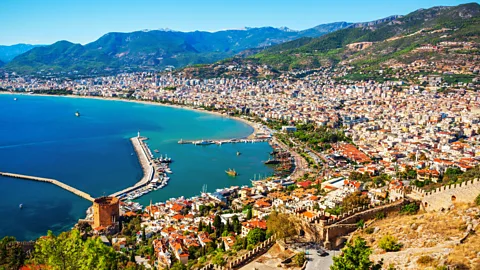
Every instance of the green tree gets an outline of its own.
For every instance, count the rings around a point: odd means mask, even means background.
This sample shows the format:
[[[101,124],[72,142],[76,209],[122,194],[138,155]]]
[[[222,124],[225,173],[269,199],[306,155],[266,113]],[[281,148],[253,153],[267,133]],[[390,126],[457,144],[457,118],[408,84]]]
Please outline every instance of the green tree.
[[[297,266],[302,267],[306,260],[306,253],[304,252],[301,252],[297,253],[293,259],[294,262]]]
[[[214,221],[213,225],[218,233],[219,230],[220,231],[222,231],[222,224],[220,215],[217,214],[214,219]]]
[[[50,230],[47,236],[39,239],[36,243],[33,261],[38,264],[46,265],[51,269],[60,269],[64,270],[77,269],[115,269],[119,259],[118,255],[112,248],[105,245],[101,242],[99,238],[83,241],[78,230],[62,233],[56,237]]]
[[[345,248],[342,251],[342,255],[333,258],[334,264],[329,268],[332,270],[374,270],[381,269],[381,264],[375,264],[371,261],[370,261],[369,257],[372,252],[371,248],[367,245],[365,240],[359,237],[358,237],[353,240],[353,244],[351,243],[347,243]]]
[[[480,194],[476,197],[475,201],[476,205],[479,205],[480,207]]]
[[[249,231],[248,235],[247,233],[247,238],[248,244],[256,245],[257,243],[265,241],[266,236],[266,232],[263,230],[259,228],[255,228],[255,229]]]
[[[342,202],[342,209],[345,213],[356,208],[371,204],[370,203],[370,200],[366,194],[362,194],[361,192],[357,191],[355,192],[350,194],[345,197]]]
[[[248,220],[252,219],[253,214],[252,213],[252,208],[248,208],[246,218]]]
[[[170,269],[171,270],[187,270],[187,267],[182,263],[178,261],[174,263]]]
[[[5,237],[0,240],[0,269],[19,269],[23,265],[26,258],[26,254],[23,250],[22,245],[16,241],[15,237]]]
[[[222,266],[226,263],[223,257],[223,253],[221,252],[219,252],[213,257],[212,262],[213,264]]]
[[[269,234],[275,234],[278,238],[286,240],[288,238],[293,236],[297,234],[295,227],[295,225],[290,216],[286,214],[280,213],[274,211],[272,212],[271,212],[267,220],[267,228],[269,232]]]
[[[402,245],[403,244],[398,243],[398,239],[391,235],[386,235],[382,237],[379,242],[379,247],[387,252],[395,251],[399,251],[401,249]]]

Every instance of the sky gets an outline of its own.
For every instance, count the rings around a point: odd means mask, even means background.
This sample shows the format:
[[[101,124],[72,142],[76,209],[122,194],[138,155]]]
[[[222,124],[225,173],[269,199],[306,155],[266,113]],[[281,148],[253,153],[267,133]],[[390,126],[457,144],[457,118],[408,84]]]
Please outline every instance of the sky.
[[[417,9],[443,5],[449,6],[478,1],[434,0],[338,0],[331,1],[319,0],[155,0],[0,0],[0,45],[10,45],[19,43],[38,44],[50,44],[60,40],[64,40],[84,44],[91,42],[109,32],[129,32],[147,29],[153,30],[163,28],[173,29],[179,31],[214,31],[247,27],[259,27],[266,26],[281,27],[285,26],[297,30],[307,29],[320,24],[340,21],[355,22],[369,21],[393,15],[404,15]]]

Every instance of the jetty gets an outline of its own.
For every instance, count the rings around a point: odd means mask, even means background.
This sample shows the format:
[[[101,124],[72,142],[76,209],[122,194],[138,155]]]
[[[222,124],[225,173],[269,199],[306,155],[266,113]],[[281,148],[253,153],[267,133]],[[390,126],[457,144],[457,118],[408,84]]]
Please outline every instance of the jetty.
[[[141,137],[139,133],[138,136],[134,137],[130,139],[132,143],[143,171],[143,177],[133,186],[129,187],[110,195],[116,197],[123,197],[122,195],[136,190],[140,188],[148,185],[153,179],[155,175],[155,169],[153,165],[153,156],[148,148],[144,142],[146,140],[149,138]]]
[[[231,143],[255,143],[266,142],[270,140],[270,138],[260,138],[258,139],[239,139],[219,140],[184,140],[182,139],[178,141],[178,144],[185,144],[204,145],[209,145],[214,144],[219,145]]]
[[[53,179],[39,177],[26,175],[3,172],[0,172],[0,176],[1,176],[20,179],[29,180],[48,183],[53,184],[70,192],[92,202],[94,201],[94,198],[92,197],[88,194],[84,192],[72,187],[57,180]]]

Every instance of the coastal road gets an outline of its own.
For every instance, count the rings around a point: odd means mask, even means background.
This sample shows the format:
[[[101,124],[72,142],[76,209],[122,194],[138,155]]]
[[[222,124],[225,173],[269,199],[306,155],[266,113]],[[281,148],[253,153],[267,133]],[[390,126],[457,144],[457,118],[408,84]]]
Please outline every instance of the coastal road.
[[[291,149],[281,141],[274,137],[273,139],[273,143],[280,145],[281,148],[286,150],[290,152],[294,159],[295,164],[295,168],[292,174],[291,175],[291,180],[295,180],[303,176],[303,175],[308,168],[308,164],[305,159],[292,149]]]

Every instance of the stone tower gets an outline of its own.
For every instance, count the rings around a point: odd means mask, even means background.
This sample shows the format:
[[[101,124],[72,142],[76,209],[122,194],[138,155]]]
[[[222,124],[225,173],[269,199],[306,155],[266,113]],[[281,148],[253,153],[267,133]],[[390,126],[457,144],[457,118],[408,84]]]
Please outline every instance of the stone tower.
[[[120,212],[119,207],[119,199],[115,197],[101,197],[94,200],[93,209],[94,217],[93,228],[97,228],[101,226],[106,227],[111,226],[115,224],[119,217]]]

